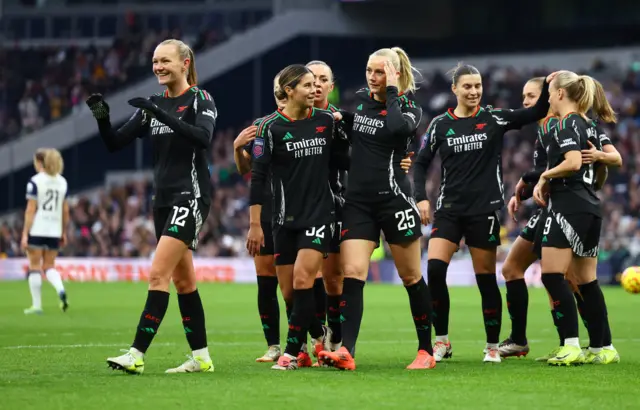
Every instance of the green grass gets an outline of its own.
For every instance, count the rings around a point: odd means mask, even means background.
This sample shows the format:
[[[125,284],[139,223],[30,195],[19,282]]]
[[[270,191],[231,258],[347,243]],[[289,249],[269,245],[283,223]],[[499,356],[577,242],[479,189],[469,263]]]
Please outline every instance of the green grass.
[[[305,369],[293,372],[277,372],[253,361],[266,350],[257,314],[255,285],[204,284],[200,288],[207,316],[210,347],[216,368],[215,373],[201,374],[165,375],[163,370],[181,364],[189,350],[180,325],[176,297],[172,297],[167,316],[146,358],[145,375],[131,376],[109,370],[104,359],[129,346],[146,294],[146,284],[112,283],[68,283],[71,307],[67,314],[59,312],[54,291],[44,282],[44,315],[25,317],[22,312],[30,303],[26,282],[0,283],[0,409],[175,409],[179,408],[242,409],[302,408],[309,409],[435,408],[439,409],[472,408],[490,409],[539,408],[631,409],[640,407],[640,333],[637,313],[640,297],[627,294],[618,288],[605,289],[615,344],[623,360],[618,365],[553,368],[532,360],[558,345],[544,291],[537,289],[530,292],[529,335],[532,352],[527,359],[507,359],[498,365],[482,364],[483,334],[479,295],[474,288],[453,288],[450,334],[454,350],[453,359],[440,364],[433,371],[409,372],[403,368],[414,359],[416,343],[405,290],[400,286],[368,285],[365,291],[365,314],[358,347],[358,368],[356,372],[340,372],[333,369]],[[505,312],[502,336],[508,335],[509,321]],[[586,343],[586,331],[581,329],[582,341]]]

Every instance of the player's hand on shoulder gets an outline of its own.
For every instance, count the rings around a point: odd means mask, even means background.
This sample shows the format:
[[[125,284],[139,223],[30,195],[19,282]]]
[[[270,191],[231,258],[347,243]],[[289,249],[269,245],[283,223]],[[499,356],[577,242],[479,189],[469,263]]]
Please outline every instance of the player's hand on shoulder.
[[[94,93],[87,98],[86,103],[93,115],[97,119],[105,119],[109,117],[109,112],[110,110],[108,105],[100,93]]]
[[[239,149],[243,148],[252,141],[256,138],[257,126],[251,125],[240,132],[234,141],[234,149]]]

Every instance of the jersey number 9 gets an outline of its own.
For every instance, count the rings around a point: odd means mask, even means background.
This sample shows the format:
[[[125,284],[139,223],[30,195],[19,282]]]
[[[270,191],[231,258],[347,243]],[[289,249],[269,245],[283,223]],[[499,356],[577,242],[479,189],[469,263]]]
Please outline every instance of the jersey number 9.
[[[49,189],[45,193],[45,199],[42,205],[42,211],[57,211],[58,205],[59,193],[57,190]]]

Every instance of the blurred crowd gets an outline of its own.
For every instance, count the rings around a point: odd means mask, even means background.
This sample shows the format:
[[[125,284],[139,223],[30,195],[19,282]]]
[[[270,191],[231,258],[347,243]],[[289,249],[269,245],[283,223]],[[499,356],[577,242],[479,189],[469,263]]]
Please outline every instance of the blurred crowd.
[[[597,61],[586,71],[602,82],[615,109],[619,114],[619,124],[606,127],[609,136],[622,155],[624,166],[619,169],[610,169],[607,184],[600,193],[604,204],[604,220],[600,258],[611,263],[615,271],[629,265],[640,265],[640,137],[640,75],[634,69],[609,65]],[[155,240],[149,208],[151,187],[147,182],[136,182],[126,186],[111,188],[93,196],[74,199],[72,210],[72,223],[68,233],[70,245],[63,252],[68,255],[105,256],[150,256],[153,251]],[[213,166],[211,180],[215,189],[210,213],[201,235],[200,256],[228,256],[245,255],[244,243],[248,222],[248,176],[242,177],[237,173],[233,159],[233,140],[240,129],[222,129],[216,131],[212,151]],[[522,86],[531,77],[544,74],[547,70],[524,72],[502,67],[495,67],[483,72],[484,95],[483,105],[513,108],[520,108]],[[510,197],[515,185],[523,172],[532,166],[532,150],[535,134],[531,129],[511,132],[506,134],[503,155],[503,164],[506,201]],[[417,97],[425,113],[418,134],[423,135],[431,118],[456,104],[450,89],[450,79],[442,72],[424,73]],[[535,206],[529,203],[521,209],[518,221],[512,220],[503,210],[500,259],[504,258],[511,244],[525,224]],[[3,225],[0,237],[0,250],[9,256],[20,255],[17,246],[20,230],[20,220],[13,226]],[[353,97],[356,88],[341,83],[341,92],[333,102],[347,110],[354,110]],[[428,192],[431,198],[436,197],[440,181],[440,166],[437,158],[430,170]],[[464,257],[467,252],[463,243],[457,257]],[[421,141],[418,137],[412,150],[417,153]],[[430,227],[424,227],[423,232],[428,235]],[[427,252],[427,242],[425,238],[424,247]]]
[[[149,75],[151,68],[150,63],[155,46],[166,38],[183,38],[182,33],[178,30],[159,32],[152,30],[141,32],[133,26],[123,35],[115,38],[110,46],[106,47],[91,45],[84,47],[41,47],[25,49],[6,45],[0,48],[0,61],[11,61],[11,64],[0,64],[0,143],[34,131],[53,121],[61,118],[78,109],[84,109],[84,102],[91,93],[109,94]],[[194,51],[198,52],[222,41],[232,34],[225,31],[212,28],[199,33],[193,45]]]

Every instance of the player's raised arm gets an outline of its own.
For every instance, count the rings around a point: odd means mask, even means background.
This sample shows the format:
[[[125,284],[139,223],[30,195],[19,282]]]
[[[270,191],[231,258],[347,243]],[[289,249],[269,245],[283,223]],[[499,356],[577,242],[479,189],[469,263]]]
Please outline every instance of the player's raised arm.
[[[86,101],[94,117],[97,121],[100,135],[109,152],[114,152],[123,148],[136,139],[145,135],[149,126],[149,118],[146,112],[138,108],[129,120],[122,126],[116,130],[113,129],[110,121],[109,106],[101,94],[92,94]]]

